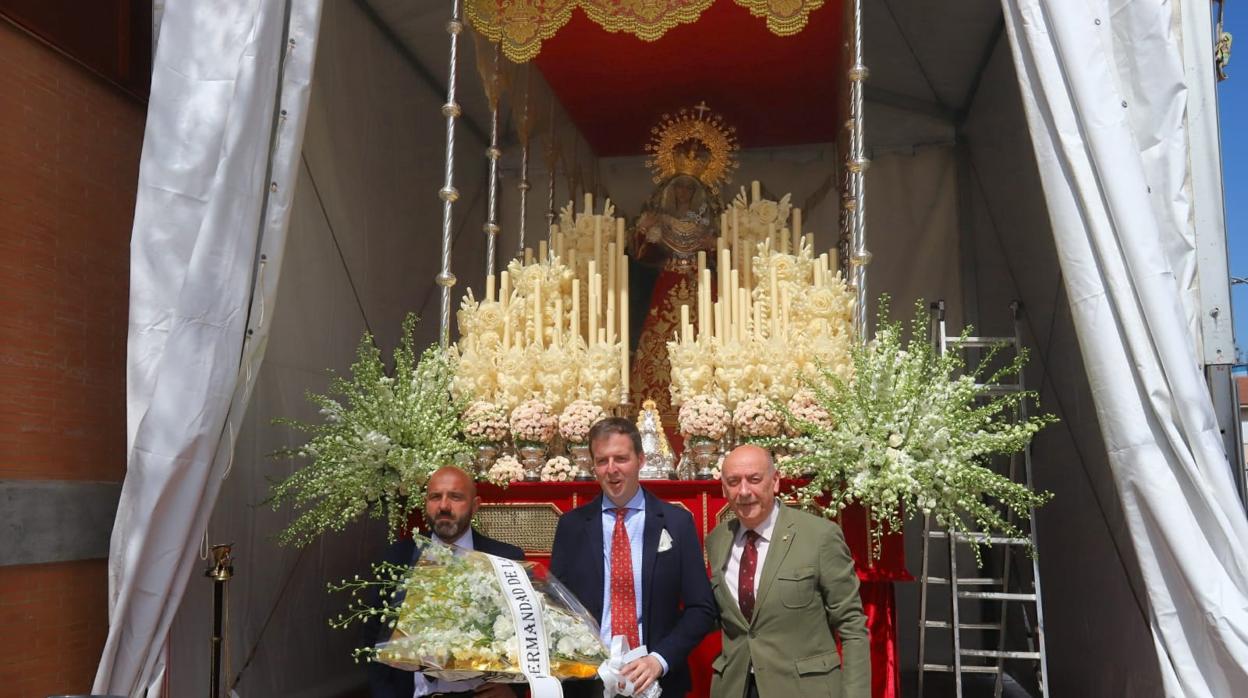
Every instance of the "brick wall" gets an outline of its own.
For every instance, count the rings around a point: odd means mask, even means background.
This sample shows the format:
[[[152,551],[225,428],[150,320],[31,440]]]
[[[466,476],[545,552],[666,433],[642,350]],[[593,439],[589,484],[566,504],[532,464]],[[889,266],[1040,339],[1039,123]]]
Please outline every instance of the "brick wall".
[[[0,18],[0,241],[0,479],[121,481],[125,470],[125,361],[129,239],[146,106]],[[105,560],[77,562],[0,567],[0,698],[89,692],[107,628]]]

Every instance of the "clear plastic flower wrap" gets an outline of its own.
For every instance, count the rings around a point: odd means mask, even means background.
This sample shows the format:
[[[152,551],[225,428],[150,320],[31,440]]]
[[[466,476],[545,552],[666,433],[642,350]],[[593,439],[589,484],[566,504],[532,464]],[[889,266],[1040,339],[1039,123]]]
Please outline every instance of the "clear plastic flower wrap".
[[[355,620],[378,620],[390,629],[375,646],[357,650],[357,656],[445,680],[480,678],[488,681],[522,683],[526,681],[511,600],[515,589],[504,589],[504,579],[488,555],[472,551],[455,553],[443,545],[418,537],[417,545],[422,547],[420,559],[411,567],[382,563],[374,566],[375,580],[352,579],[330,589],[352,591],[351,610],[332,623],[340,628]],[[501,561],[508,570],[524,572],[541,607],[540,620],[548,648],[549,676],[560,679],[594,679],[600,664],[609,656],[600,639],[598,624],[573,595],[543,567],[530,562]]]

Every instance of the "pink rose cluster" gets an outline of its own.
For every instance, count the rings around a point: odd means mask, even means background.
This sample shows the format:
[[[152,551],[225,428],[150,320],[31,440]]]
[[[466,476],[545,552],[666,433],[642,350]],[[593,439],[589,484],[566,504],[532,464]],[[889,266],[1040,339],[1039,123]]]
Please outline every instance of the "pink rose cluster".
[[[560,435],[569,443],[586,443],[591,426],[606,417],[602,407],[595,403],[585,400],[577,400],[568,404],[559,417],[558,428]]]
[[[819,404],[813,391],[808,388],[804,388],[797,391],[787,404],[788,410],[796,422],[789,425],[791,431],[796,435],[799,431],[799,424],[813,425],[822,428],[828,428],[832,426],[832,421],[828,412]]]
[[[731,417],[725,406],[716,398],[704,395],[698,395],[686,401],[679,409],[678,420],[681,433],[687,437],[702,437],[718,440],[722,438],[727,430]]]
[[[553,438],[557,427],[558,419],[547,404],[539,400],[531,399],[519,404],[511,413],[510,424],[513,440],[522,441],[549,443]]]
[[[464,435],[471,442],[500,442],[507,438],[509,425],[506,411],[493,403],[485,401],[475,401],[467,408],[462,416]]]
[[[549,482],[554,481],[569,481],[573,479],[577,473],[577,469],[568,458],[561,456],[557,456],[548,460],[541,470],[539,474],[541,481]]]
[[[738,404],[733,416],[733,422],[738,436],[749,438],[774,437],[780,435],[784,422],[782,413],[776,409],[768,398],[757,396],[742,401]]]

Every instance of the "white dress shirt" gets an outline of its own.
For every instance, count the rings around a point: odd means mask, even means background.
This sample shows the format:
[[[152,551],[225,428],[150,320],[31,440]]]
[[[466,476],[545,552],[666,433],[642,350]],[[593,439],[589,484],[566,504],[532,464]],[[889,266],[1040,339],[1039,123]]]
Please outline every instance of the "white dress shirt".
[[[645,516],[645,496],[640,486],[634,495],[622,508],[626,509],[624,526],[629,539],[636,610],[638,614],[637,623],[639,638],[643,637],[642,616],[643,603],[642,588],[642,574]],[[603,536],[603,552],[604,568],[603,609],[600,628],[600,638],[609,648],[612,636],[611,595],[611,554],[618,507],[604,494],[601,520]],[[656,652],[649,652],[661,665],[663,676],[670,670],[666,659]]]
[[[753,582],[754,591],[756,599],[762,570],[773,534],[780,506],[779,502],[773,502],[772,509],[768,516],[759,526],[754,529],[759,536],[755,546],[757,550],[757,559],[756,572]],[[727,582],[728,590],[734,600],[738,602],[739,576],[740,564],[745,547],[746,527],[742,524],[737,531],[732,545],[729,559],[724,571],[723,579]]]
[[[446,681],[441,679],[429,678],[421,673],[414,673],[414,691],[413,698],[420,698],[435,693],[449,693],[471,691],[485,682],[481,679],[471,679],[459,681]],[[472,531],[470,526],[459,538],[452,542],[443,541],[436,533],[432,533],[431,538],[436,541],[452,547],[456,555],[461,555],[466,551],[474,550]]]

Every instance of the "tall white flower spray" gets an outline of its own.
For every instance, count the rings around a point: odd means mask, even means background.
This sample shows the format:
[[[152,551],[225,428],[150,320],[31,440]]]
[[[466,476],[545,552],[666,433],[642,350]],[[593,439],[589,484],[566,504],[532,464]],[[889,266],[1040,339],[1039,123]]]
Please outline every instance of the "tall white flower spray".
[[[470,448],[461,437],[464,402],[452,396],[453,368],[444,353],[434,345],[417,357],[413,336],[416,317],[411,315],[404,321],[402,341],[393,354],[393,372],[387,372],[379,350],[368,333],[362,338],[348,378],[334,376],[328,394],[309,393],[306,398],[319,407],[325,421],[313,424],[289,419],[275,420],[311,436],[301,448],[278,451],[277,456],[311,461],[271,488],[270,502],[276,509],[286,504],[302,511],[278,537],[283,544],[304,545],[326,531],[338,531],[365,514],[386,519],[391,538],[406,524],[409,513],[422,507],[424,488],[430,473],[468,453]]]
[[[822,420],[782,407],[796,436],[768,440],[794,454],[785,470],[813,475],[797,495],[804,506],[834,517],[854,501],[866,507],[873,522],[873,552],[878,554],[883,534],[902,531],[905,516],[933,515],[939,524],[953,530],[1022,535],[1007,513],[1025,516],[1029,507],[1043,505],[1052,494],[1034,492],[992,468],[992,458],[1019,453],[1039,430],[1057,419],[1044,414],[1021,421],[1014,418],[1019,401],[1037,398],[1032,391],[996,394],[984,387],[1016,375],[1027,360],[1024,351],[990,374],[968,369],[959,352],[938,353],[927,337],[927,316],[922,301],[918,302],[908,342],[903,337],[902,324],[888,320],[887,298],[881,298],[875,338],[852,349],[852,379],[824,369],[809,385]],[[1002,364],[991,350],[978,366]]]

